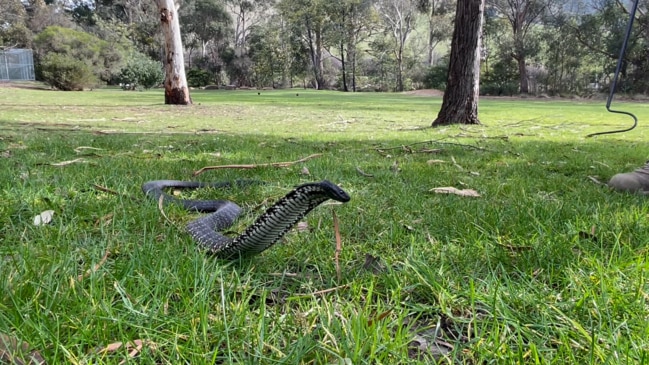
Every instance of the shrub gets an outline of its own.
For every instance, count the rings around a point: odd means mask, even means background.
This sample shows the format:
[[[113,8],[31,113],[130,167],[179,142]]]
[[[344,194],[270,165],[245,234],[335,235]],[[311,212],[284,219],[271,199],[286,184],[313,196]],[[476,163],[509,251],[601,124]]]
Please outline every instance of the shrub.
[[[70,56],[56,53],[47,53],[41,60],[40,66],[43,79],[47,84],[55,88],[66,91],[79,91],[85,88],[93,87],[98,84],[98,79],[90,66],[82,60],[77,59]]]
[[[480,81],[480,94],[484,95],[501,96],[506,95],[511,96],[518,93],[519,88],[518,79],[517,66],[515,62],[509,58],[505,60],[498,60],[492,64],[491,69],[483,74]]]
[[[445,90],[447,81],[448,65],[437,65],[429,68],[423,80],[424,87],[430,89],[434,89]]]
[[[202,87],[211,84],[213,79],[213,75],[209,71],[197,68],[193,68],[188,70],[186,75],[187,79],[188,85],[192,87]]]
[[[119,77],[118,76],[120,83],[129,85],[129,89],[135,90],[138,87],[142,87],[148,89],[160,84],[164,81],[164,74],[161,63],[153,60],[141,53],[133,53],[126,62],[126,63],[122,68]]]
[[[44,81],[51,86],[64,90],[80,90],[87,87],[95,87],[100,79],[107,81],[119,70],[122,59],[123,50],[119,45],[111,44],[88,33],[58,26],[49,26],[34,38],[34,43],[40,74]],[[62,63],[58,66],[55,61]]]

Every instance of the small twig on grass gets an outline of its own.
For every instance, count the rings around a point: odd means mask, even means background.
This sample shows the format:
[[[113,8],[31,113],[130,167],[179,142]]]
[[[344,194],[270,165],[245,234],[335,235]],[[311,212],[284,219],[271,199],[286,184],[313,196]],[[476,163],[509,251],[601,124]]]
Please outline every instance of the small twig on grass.
[[[463,147],[470,148],[482,151],[488,151],[488,149],[482,147],[471,145],[459,143],[451,142],[441,142],[441,138],[437,140],[431,140],[419,142],[412,143],[408,145],[402,145],[390,147],[383,148],[379,147],[373,147],[374,151],[380,152],[397,149],[402,149],[412,153],[412,146],[420,144],[438,144],[451,145]],[[428,152],[427,150],[422,152]],[[434,152],[439,152],[438,150]]]
[[[62,167],[77,163],[87,163],[86,159],[81,158],[77,158],[77,159],[65,161],[54,163],[39,163],[36,165],[45,165],[57,167]]]
[[[349,284],[339,286],[335,287],[321,290],[317,291],[307,294],[302,294],[295,296],[291,297],[291,299],[297,299],[316,296],[322,295],[342,289],[348,288],[351,285]]]
[[[334,258],[337,276],[339,283],[341,280],[341,271],[339,261],[339,257],[342,250],[341,236],[340,236],[338,220],[334,210],[332,210],[334,230],[335,234],[336,245]]]
[[[431,140],[416,142],[412,143],[407,146],[412,146],[422,144],[437,143],[441,143],[438,141],[440,141],[446,138],[447,137],[444,138],[435,140]],[[401,149],[405,146],[403,145],[398,145],[400,146],[389,147],[385,148],[375,147],[373,149],[378,151],[382,151],[396,149]]]
[[[89,276],[94,272],[98,270],[107,260],[110,254],[110,250],[107,250],[104,255],[97,264],[95,264],[93,268],[88,270],[83,274],[78,275],[77,280],[79,282],[80,282],[85,278]]]
[[[295,161],[281,162],[270,163],[256,164],[248,164],[228,165],[224,165],[212,166],[204,167],[194,172],[193,176],[199,175],[206,171],[210,170],[223,169],[252,169],[260,167],[286,167],[318,157],[323,154],[313,154],[308,156],[301,159]]]
[[[291,277],[291,278],[300,276],[300,274],[296,273],[287,272],[281,273],[277,272],[275,273],[269,273],[268,275],[276,277]]]
[[[365,177],[369,177],[370,178],[374,177],[374,175],[366,173],[357,166],[356,169],[357,172],[361,175]]]

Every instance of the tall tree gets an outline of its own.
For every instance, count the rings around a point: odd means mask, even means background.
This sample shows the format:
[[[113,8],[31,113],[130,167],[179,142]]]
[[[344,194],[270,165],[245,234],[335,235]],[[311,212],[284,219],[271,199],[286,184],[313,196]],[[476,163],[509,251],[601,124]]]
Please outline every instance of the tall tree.
[[[247,46],[247,39],[250,33],[251,27],[259,25],[262,21],[267,19],[269,10],[271,5],[269,0],[225,0],[227,6],[230,13],[234,15],[234,46],[238,48],[242,48]]]
[[[428,23],[427,48],[426,61],[428,66],[433,66],[435,62],[434,55],[435,48],[439,43],[448,39],[451,33],[452,25],[451,18],[448,14],[452,8],[452,0],[418,0],[417,7],[419,11],[426,16]]]
[[[367,40],[378,27],[378,18],[375,10],[372,5],[373,0],[336,0],[329,3],[328,10],[332,20],[333,30],[331,38],[331,43],[336,45],[339,54],[341,67],[342,85],[344,91],[356,91],[356,71],[358,63],[357,59],[359,44]]]
[[[192,35],[195,40],[198,41],[201,51],[201,56],[205,57],[208,51],[208,47],[212,45],[219,50],[223,50],[232,32],[232,20],[225,8],[223,3],[217,0],[192,0],[185,3],[181,12],[181,19],[184,31],[184,35]]]
[[[446,89],[444,93],[442,107],[432,126],[455,124],[480,124],[478,117],[479,79],[482,30],[485,0],[457,0],[455,24],[452,40],[449,68]]]
[[[531,35],[532,26],[538,22],[544,14],[548,11],[554,0],[488,0],[490,8],[494,10],[500,15],[505,17],[510,24],[512,37],[509,42],[505,46],[510,49],[510,56],[517,62],[518,66],[520,85],[520,93],[529,93],[527,69],[527,59],[539,51],[539,40]]]
[[[413,0],[380,0],[376,2],[377,11],[380,13],[385,25],[385,32],[390,35],[394,43],[394,56],[396,60],[396,82],[397,80],[396,91],[404,91],[404,82],[403,78],[404,70],[404,60],[406,43],[415,26],[417,11],[417,3]]]
[[[159,11],[162,33],[164,34],[165,56],[164,64],[165,70],[165,79],[164,83],[165,91],[165,104],[187,105],[192,103],[186,79],[182,44],[178,12],[173,0],[155,0]]]
[[[325,44],[326,35],[331,27],[331,22],[326,10],[329,4],[328,0],[282,0],[279,7],[282,14],[292,25],[295,30],[302,34],[303,39],[309,51],[314,79],[316,89],[325,89],[328,85],[328,81],[325,76],[324,69],[324,62],[323,52]]]

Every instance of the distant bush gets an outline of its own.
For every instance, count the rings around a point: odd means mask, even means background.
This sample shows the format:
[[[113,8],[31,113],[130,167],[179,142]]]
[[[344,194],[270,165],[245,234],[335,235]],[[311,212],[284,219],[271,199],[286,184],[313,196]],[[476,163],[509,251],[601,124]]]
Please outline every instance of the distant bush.
[[[435,66],[431,66],[424,77],[423,82],[425,88],[432,89],[445,90],[447,85],[447,81],[448,65],[437,65]]]
[[[191,68],[193,69],[188,70],[186,75],[188,84],[191,87],[202,87],[211,84],[214,78],[211,72],[203,69],[195,68]]]
[[[479,91],[481,95],[495,96],[512,96],[518,93],[519,85],[517,82],[511,81],[499,82],[491,81],[481,83]]]
[[[109,43],[91,34],[73,29],[55,26],[51,26],[46,28],[34,38],[34,46],[36,53],[37,65],[40,77],[48,84],[62,90],[79,90],[97,86],[100,80],[106,81],[118,73],[122,62],[124,50],[119,46]]]
[[[42,78],[47,84],[59,90],[72,91],[80,91],[86,88],[90,88],[96,86],[99,80],[93,72],[92,68],[85,61],[74,58],[68,55],[53,53],[47,53],[41,60],[40,65]]]
[[[518,75],[516,71],[517,64],[512,60],[508,59],[506,60],[498,60],[493,63],[489,71],[484,73],[481,77],[480,84],[480,95],[503,96],[511,96],[517,94],[519,90]]]
[[[139,87],[149,89],[160,84],[164,81],[164,73],[161,62],[153,60],[141,53],[133,53],[127,60],[125,64],[122,68],[118,78],[120,83],[126,88],[133,90]]]

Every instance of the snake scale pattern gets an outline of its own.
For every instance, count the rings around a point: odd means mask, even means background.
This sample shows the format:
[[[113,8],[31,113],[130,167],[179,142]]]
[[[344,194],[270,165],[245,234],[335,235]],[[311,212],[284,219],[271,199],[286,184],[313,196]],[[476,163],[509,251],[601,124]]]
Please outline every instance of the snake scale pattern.
[[[330,199],[342,202],[348,202],[350,198],[348,194],[338,186],[326,180],[300,185],[279,200],[269,208],[238,236],[234,238],[227,237],[219,232],[229,228],[241,213],[241,208],[232,201],[224,200],[199,200],[179,199],[165,193],[164,189],[171,188],[192,189],[206,187],[220,188],[231,186],[230,182],[211,183],[191,182],[172,180],[156,180],[147,182],[142,187],[143,192],[149,197],[156,200],[163,199],[165,203],[173,203],[181,205],[188,210],[211,213],[190,222],[186,227],[189,234],[199,245],[210,253],[220,258],[227,259],[234,259],[260,253],[273,245],[291,229],[296,223],[313,209],[322,203]],[[245,185],[250,183],[243,181],[236,184]]]

